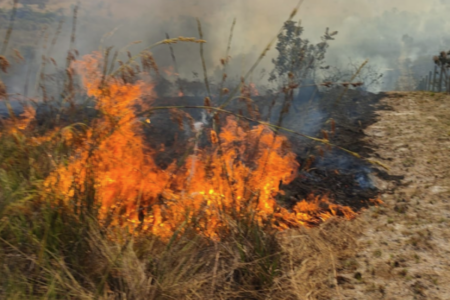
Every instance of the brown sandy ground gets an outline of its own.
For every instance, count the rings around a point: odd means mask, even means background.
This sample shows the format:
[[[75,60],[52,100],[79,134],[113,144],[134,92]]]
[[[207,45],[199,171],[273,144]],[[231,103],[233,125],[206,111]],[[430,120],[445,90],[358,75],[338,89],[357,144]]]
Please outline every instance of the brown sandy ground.
[[[337,277],[339,292],[338,299],[450,299],[450,129],[450,96],[425,92],[390,92],[381,102],[390,106],[392,110],[379,111],[379,121],[366,129],[367,139],[377,149],[374,158],[389,166],[391,175],[401,175],[405,177],[399,186],[377,179],[377,184],[383,191],[381,199],[385,204],[367,210],[359,218],[363,233],[358,239],[358,246],[355,257],[340,262]]]

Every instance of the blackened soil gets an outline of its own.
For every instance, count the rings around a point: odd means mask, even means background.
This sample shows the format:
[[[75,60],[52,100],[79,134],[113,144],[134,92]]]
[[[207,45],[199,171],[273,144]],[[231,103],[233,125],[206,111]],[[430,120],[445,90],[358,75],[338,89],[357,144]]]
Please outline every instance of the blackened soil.
[[[382,93],[376,94],[350,89],[341,97],[344,88],[337,88],[323,93],[307,91],[292,101],[290,111],[280,120],[279,113],[285,100],[280,96],[275,102],[273,96],[261,96],[253,97],[253,103],[257,105],[262,119],[314,137],[323,137],[322,130],[327,132],[330,141],[334,144],[359,154],[364,158],[374,153],[375,145],[366,143],[364,129],[377,121],[377,111],[391,109],[380,104],[380,99],[386,96]],[[399,183],[402,178],[398,176],[391,176],[385,171],[336,148],[329,148],[324,145],[296,135],[281,131],[279,132],[288,136],[294,151],[301,166],[297,178],[290,184],[282,187],[287,194],[279,200],[288,207],[312,194],[317,195],[327,195],[337,203],[350,206],[356,210],[369,204],[371,199],[377,198],[380,192],[374,185],[371,179],[374,174],[382,179]],[[191,145],[193,133],[186,119],[180,123],[167,109],[153,110],[150,124],[144,122],[144,132],[148,139],[148,144],[154,151],[157,162],[163,169],[175,160],[182,161],[193,150],[186,146]],[[205,104],[201,97],[166,97],[155,100],[152,106],[200,106]],[[93,108],[84,108],[69,116],[61,116],[62,120],[69,122],[88,122],[85,118],[92,119],[97,114]],[[225,109],[251,117],[244,101],[235,100]],[[52,111],[41,106],[37,112],[37,124],[45,123]],[[201,121],[203,109],[180,109],[186,112],[196,121]],[[200,149],[209,145],[208,140],[204,134],[199,143]],[[331,118],[336,125],[332,126]],[[212,120],[206,120],[210,125]],[[224,113],[220,118],[225,119]]]
[[[402,178],[390,176],[386,171],[374,166],[343,151],[335,148],[330,149],[324,145],[295,135],[281,132],[289,137],[292,145],[292,149],[298,156],[298,160],[301,165],[298,176],[293,182],[282,187],[287,194],[279,199],[287,207],[294,205],[297,201],[308,198],[309,195],[327,195],[337,203],[351,207],[356,210],[370,205],[372,199],[376,199],[380,192],[374,185],[372,179],[374,175],[393,181],[399,182]],[[350,89],[340,98],[344,88],[337,88],[324,93],[316,93],[313,100],[312,110],[319,112],[310,115],[314,115],[315,129],[308,128],[307,135],[323,138],[322,130],[326,131],[330,140],[334,144],[359,154],[364,158],[373,153],[375,145],[368,144],[365,140],[364,129],[377,121],[377,110],[386,110],[391,109],[378,103],[384,97],[384,93],[376,94]],[[185,129],[181,130],[176,122],[170,121],[171,115],[166,109],[154,113],[151,118],[152,126],[147,126],[146,133],[150,138],[149,142],[154,149],[162,148],[166,151],[158,151],[157,160],[161,167],[165,167],[176,158],[183,158],[187,153],[186,147],[190,134],[187,123],[183,123]],[[309,117],[302,112],[306,111],[306,105],[311,112],[311,102],[307,103],[303,99],[294,101],[295,109],[291,109],[281,125],[302,133],[302,125],[297,125],[296,121]],[[153,105],[158,106],[181,105],[190,106],[203,105],[203,99],[192,97],[158,99]],[[258,106],[264,120],[274,97],[263,97],[259,96],[252,99]],[[237,101],[226,108],[249,116],[245,103]],[[271,121],[278,120],[278,116],[274,116],[273,112],[281,111],[283,99],[279,98],[272,108]],[[184,109],[197,121],[201,120],[201,109]],[[202,140],[202,145],[207,145],[207,140]],[[335,126],[331,125],[330,119],[334,120]]]
[[[326,194],[337,203],[351,207],[356,210],[371,204],[371,199],[376,199],[380,193],[372,180],[374,175],[400,183],[401,177],[391,177],[385,170],[375,167],[366,161],[355,157],[337,148],[332,149],[307,139],[294,139],[290,138],[296,150],[301,167],[300,176],[285,188],[293,195],[287,199],[287,206],[294,204],[297,199],[304,199],[310,194],[321,195]],[[318,105],[314,108],[320,111],[320,131],[316,131],[313,136],[323,138],[325,134],[321,131],[324,130],[333,144],[359,154],[364,158],[372,154],[376,146],[368,143],[364,131],[369,126],[376,122],[378,115],[376,111],[390,109],[390,107],[380,104],[380,100],[386,96],[382,93],[376,94],[355,90],[349,90],[341,97],[344,88],[337,88],[316,98]],[[334,120],[334,127],[330,119]],[[312,156],[314,161],[310,163]]]

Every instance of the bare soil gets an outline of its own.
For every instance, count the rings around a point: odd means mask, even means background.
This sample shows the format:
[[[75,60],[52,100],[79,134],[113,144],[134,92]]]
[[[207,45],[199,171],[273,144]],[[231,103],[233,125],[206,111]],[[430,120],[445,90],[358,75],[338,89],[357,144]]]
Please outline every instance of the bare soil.
[[[371,207],[362,213],[357,224],[361,226],[362,233],[357,239],[358,246],[354,257],[339,262],[337,280],[340,299],[450,299],[450,123],[450,95],[438,94],[427,92],[390,92],[379,102],[383,106],[388,106],[392,109],[378,111],[378,121],[365,129],[366,142],[373,146],[374,151],[371,156],[390,167],[389,174],[404,177],[401,182],[387,181],[377,178],[377,187],[382,191],[381,200],[385,203],[377,207]]]

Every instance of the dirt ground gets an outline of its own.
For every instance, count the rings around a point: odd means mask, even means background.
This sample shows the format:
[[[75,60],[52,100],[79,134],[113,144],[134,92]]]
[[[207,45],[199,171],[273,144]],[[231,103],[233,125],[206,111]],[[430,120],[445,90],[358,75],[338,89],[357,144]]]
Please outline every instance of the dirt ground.
[[[389,174],[405,177],[400,184],[376,179],[378,187],[383,191],[381,197],[384,204],[367,210],[360,216],[363,234],[358,238],[359,248],[355,257],[341,262],[337,277],[341,299],[450,299],[450,129],[450,96],[425,92],[391,92],[379,103],[392,109],[379,111],[379,121],[365,129],[367,142],[375,149],[373,157],[390,167]]]

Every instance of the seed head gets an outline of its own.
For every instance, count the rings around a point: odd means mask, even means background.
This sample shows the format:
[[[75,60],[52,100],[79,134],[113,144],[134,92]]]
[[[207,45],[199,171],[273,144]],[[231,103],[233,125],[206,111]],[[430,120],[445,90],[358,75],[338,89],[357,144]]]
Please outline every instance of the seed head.
[[[216,123],[218,124],[220,121],[220,119],[219,114],[215,113],[217,114],[214,114],[213,118]]]
[[[292,19],[297,13],[297,8],[295,8],[291,13],[290,18]]]
[[[8,60],[4,56],[0,55],[0,70],[1,70],[5,73],[7,73],[7,70],[10,66],[10,64]]]
[[[315,160],[315,156],[313,155],[311,155],[307,160],[305,163],[304,167],[302,167],[306,170],[308,170],[311,166],[312,164]]]
[[[205,97],[204,100],[204,106],[209,107],[211,107],[211,101],[209,97]],[[206,110],[209,112],[207,113],[211,113],[211,110],[210,109]]]
[[[172,121],[174,121],[178,126],[182,131],[183,129],[183,113],[180,111],[176,109],[171,109],[170,112]]]
[[[325,140],[329,140],[328,132],[324,130],[320,131],[322,132],[323,137]]]
[[[254,114],[255,118],[259,121],[261,120],[261,115],[258,107],[255,103],[254,108]]]
[[[153,69],[158,76],[159,74],[159,70],[158,65],[157,65],[151,52],[147,51],[146,51],[141,54],[141,62],[143,70],[148,72],[152,70]]]
[[[195,121],[192,116],[186,113],[185,116],[187,118],[188,124],[191,130],[194,131],[195,131]]]

